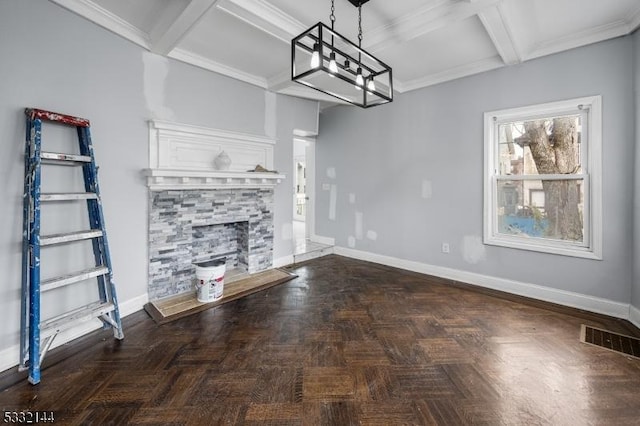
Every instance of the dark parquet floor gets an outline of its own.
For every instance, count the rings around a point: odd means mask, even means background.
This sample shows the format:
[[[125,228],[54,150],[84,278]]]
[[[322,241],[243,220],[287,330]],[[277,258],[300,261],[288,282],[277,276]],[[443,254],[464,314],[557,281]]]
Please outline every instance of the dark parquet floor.
[[[288,283],[159,327],[142,311],[124,319],[126,339],[117,343],[107,331],[101,331],[52,351],[40,385],[32,386],[14,371],[0,375],[0,406],[5,410],[53,410],[57,424],[92,425],[213,425],[218,424],[271,425],[431,425],[609,425],[640,424],[640,361],[578,342],[581,323],[637,336],[637,329],[623,321],[488,291],[448,281],[336,256],[328,256],[291,268],[300,276]]]

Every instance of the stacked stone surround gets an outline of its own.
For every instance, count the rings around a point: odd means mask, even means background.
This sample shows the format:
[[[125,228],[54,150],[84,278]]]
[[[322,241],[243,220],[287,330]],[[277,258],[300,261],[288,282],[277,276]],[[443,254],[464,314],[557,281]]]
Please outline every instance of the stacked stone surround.
[[[193,246],[194,230],[215,229],[218,224],[247,222],[238,228],[247,236],[241,236],[239,240],[248,240],[246,262],[249,273],[255,273],[272,267],[273,253],[273,189],[254,188],[242,189],[171,190],[157,191],[150,191],[149,224],[149,300],[154,300],[194,290],[195,278],[194,260],[203,258],[206,254],[194,252]],[[228,238],[224,233],[219,237],[225,246],[221,251],[228,250]],[[208,237],[211,241],[215,242],[215,237]]]

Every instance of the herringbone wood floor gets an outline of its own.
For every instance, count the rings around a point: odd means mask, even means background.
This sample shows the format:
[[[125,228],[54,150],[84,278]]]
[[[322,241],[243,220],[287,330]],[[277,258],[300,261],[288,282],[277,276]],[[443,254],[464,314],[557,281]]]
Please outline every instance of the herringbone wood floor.
[[[54,410],[57,424],[99,425],[144,424],[171,425],[196,424],[285,424],[370,425],[435,424],[538,425],[640,424],[640,361],[578,342],[580,323],[629,334],[638,334],[629,323],[582,312],[476,289],[448,281],[336,256],[328,256],[293,268],[300,278],[251,296],[159,327],[143,311],[125,319],[125,341],[115,342],[108,332],[98,332],[48,354],[49,367],[44,370],[41,384],[33,387],[13,372],[0,375],[0,405],[5,410]]]

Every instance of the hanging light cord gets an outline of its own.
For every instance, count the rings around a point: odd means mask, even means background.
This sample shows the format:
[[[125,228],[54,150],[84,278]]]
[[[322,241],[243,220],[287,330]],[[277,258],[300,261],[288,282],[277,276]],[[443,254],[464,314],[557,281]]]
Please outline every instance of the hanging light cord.
[[[358,34],[359,46],[361,49],[362,38],[363,40],[362,31],[362,15],[361,13],[362,3],[359,3],[358,10]]]
[[[336,55],[334,49],[334,32],[333,34],[335,20],[335,16],[334,12],[335,12],[334,0],[331,0],[331,12],[330,16],[331,24],[331,49],[329,65],[329,70],[331,74],[336,74],[338,71],[336,60]]]
[[[331,29],[334,30],[334,24],[336,19],[335,16],[334,12],[335,12],[334,0],[331,0],[331,12],[330,17],[331,25]]]
[[[361,1],[358,6],[358,47],[361,48],[362,40],[363,39],[362,32],[362,17],[361,11],[362,5]],[[361,62],[361,53],[359,50],[358,55],[358,66],[360,66]]]

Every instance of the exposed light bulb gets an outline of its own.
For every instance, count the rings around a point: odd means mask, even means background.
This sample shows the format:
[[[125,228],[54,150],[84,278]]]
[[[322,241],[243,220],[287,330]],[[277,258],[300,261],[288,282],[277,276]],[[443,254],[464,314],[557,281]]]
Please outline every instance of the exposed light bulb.
[[[330,54],[329,71],[334,74],[338,72],[338,69],[337,64],[335,58],[335,53],[333,52]]]
[[[320,65],[320,59],[319,46],[316,42],[316,44],[314,44],[313,52],[311,58],[310,67],[313,68],[318,68]]]
[[[368,91],[372,92],[376,90],[375,82],[374,81],[372,77],[371,76],[368,80],[367,87]]]
[[[362,71],[361,67],[359,67],[357,68],[356,83],[355,87],[357,90],[361,90],[362,86],[364,86],[364,80],[362,75]]]

